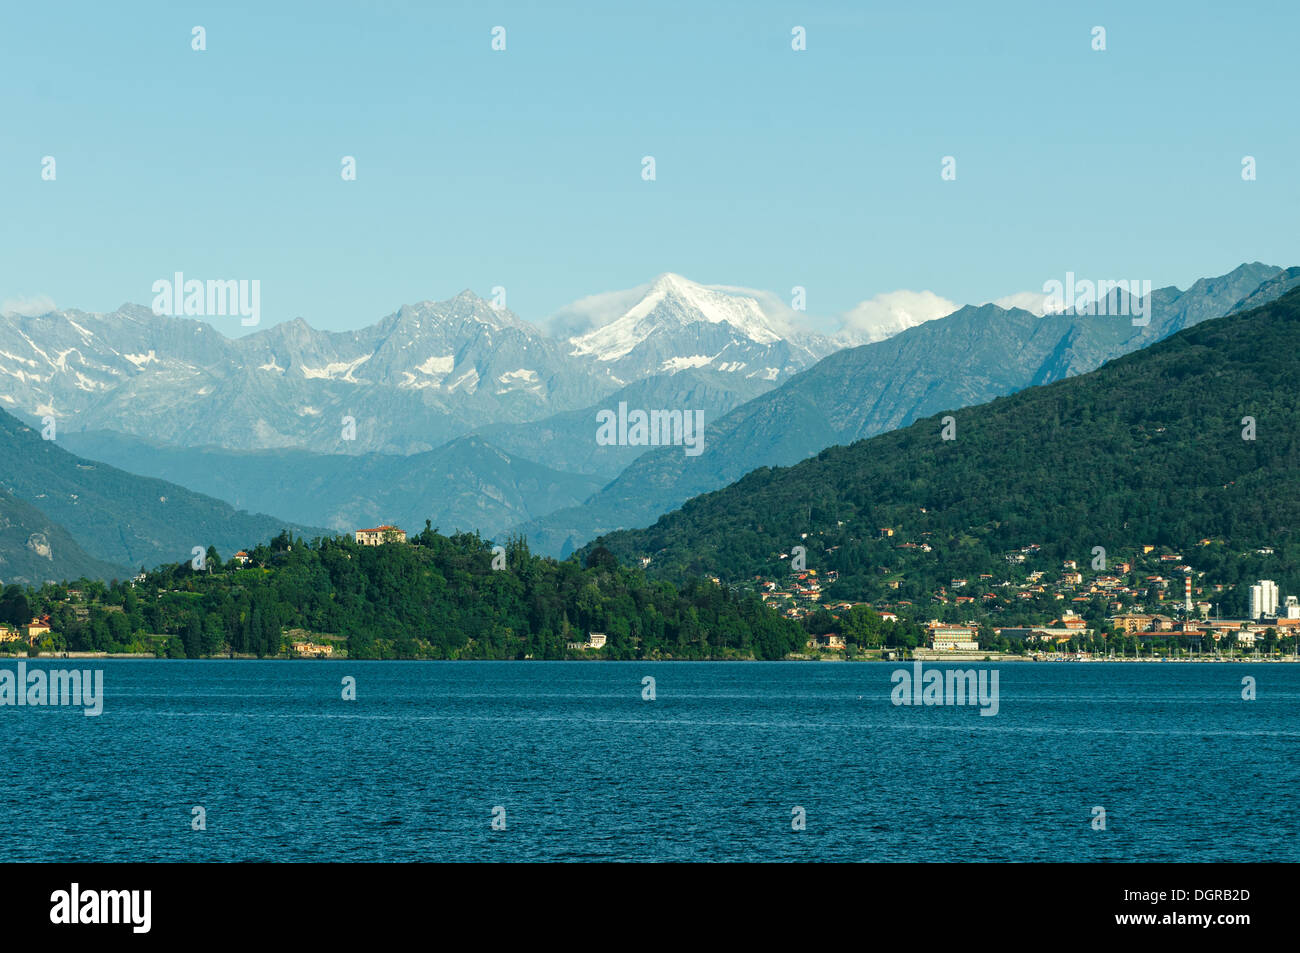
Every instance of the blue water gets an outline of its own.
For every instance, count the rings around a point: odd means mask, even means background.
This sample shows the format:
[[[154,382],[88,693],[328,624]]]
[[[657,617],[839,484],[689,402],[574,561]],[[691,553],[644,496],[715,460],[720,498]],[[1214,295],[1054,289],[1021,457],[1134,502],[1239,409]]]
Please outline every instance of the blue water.
[[[29,665],[104,669],[106,702],[101,717],[84,717],[79,708],[0,708],[0,861],[709,860],[782,861],[1231,861],[1300,860],[1294,802],[1300,779],[1300,665],[1002,663],[999,713],[981,717],[977,707],[895,707],[889,697],[895,663],[509,663],[43,660]],[[341,678],[356,677],[357,700],[341,700]],[[1240,698],[1244,675],[1257,678],[1257,700]],[[206,808],[206,831],[190,829],[195,804]],[[1092,830],[1093,806],[1105,807],[1107,830]],[[656,700],[641,698],[645,675],[656,678]],[[491,829],[495,806],[505,807],[506,830]],[[795,805],[806,811],[806,830],[790,827]]]

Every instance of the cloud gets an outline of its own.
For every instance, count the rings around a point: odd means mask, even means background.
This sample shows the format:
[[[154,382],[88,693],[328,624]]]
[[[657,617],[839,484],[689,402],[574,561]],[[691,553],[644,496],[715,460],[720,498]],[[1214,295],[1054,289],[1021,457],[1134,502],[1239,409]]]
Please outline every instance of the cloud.
[[[805,311],[796,311],[787,298],[767,290],[728,285],[705,285],[711,290],[728,294],[752,298],[757,302],[764,315],[778,332],[787,337],[797,338],[804,334],[815,333],[827,334],[834,330],[834,323],[814,316]]]
[[[1047,296],[1041,292],[1022,291],[996,299],[990,303],[1004,309],[1019,308],[1040,317],[1044,315]]]
[[[540,326],[550,334],[561,339],[575,337],[605,325],[616,319],[638,302],[651,288],[650,282],[633,288],[590,295],[579,299],[565,306],[542,321]]]
[[[27,296],[21,295],[6,299],[0,303],[0,314],[15,314],[28,317],[38,316],[49,313],[55,309],[55,302],[50,296],[41,294]]]
[[[880,294],[857,305],[843,316],[843,328],[840,336],[846,340],[860,344],[883,340],[911,327],[946,316],[959,308],[956,303],[929,291],[898,290]]]
[[[902,289],[875,295],[841,314],[818,317],[792,308],[789,299],[768,290],[733,285],[709,284],[702,286],[712,291],[753,298],[775,329],[785,337],[796,340],[808,335],[822,335],[845,347],[877,342],[924,323],[945,317],[959,309],[959,304],[931,291]],[[574,337],[603,326],[618,318],[644,297],[652,285],[648,283],[629,289],[589,295],[566,306],[543,321],[542,326],[551,334],[562,339]],[[1004,296],[991,302],[1005,309],[1020,308],[1039,316],[1044,314],[1045,294],[1025,291]]]

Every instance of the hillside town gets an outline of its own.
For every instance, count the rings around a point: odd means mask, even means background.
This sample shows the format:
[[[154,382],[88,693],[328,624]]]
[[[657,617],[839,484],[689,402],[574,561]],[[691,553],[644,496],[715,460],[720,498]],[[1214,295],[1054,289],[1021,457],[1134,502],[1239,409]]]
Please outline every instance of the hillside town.
[[[885,623],[914,622],[920,627],[920,638],[876,638],[885,655],[893,648],[907,648],[915,658],[980,659],[994,655],[1071,659],[1245,656],[1295,655],[1300,629],[1300,597],[1280,594],[1276,582],[1262,578],[1249,588],[1248,613],[1242,618],[1223,618],[1217,610],[1229,587],[1204,578],[1176,552],[1159,552],[1154,544],[1139,546],[1134,554],[1105,569],[1091,570],[1088,564],[1069,558],[1053,568],[1018,571],[1042,549],[1032,544],[1004,555],[1009,569],[1002,577],[986,572],[972,578],[954,577],[931,593],[929,600],[881,599],[870,602],[848,601],[829,597],[840,577],[836,570],[796,569],[777,577],[755,576],[751,583],[764,601],[789,619],[806,622],[818,616],[843,623],[851,612],[869,609]],[[852,651],[851,641],[841,630],[815,633],[809,640],[808,651],[835,656]],[[925,540],[898,542],[897,549],[927,553],[933,549]],[[1016,624],[996,625],[998,616],[1016,617]],[[885,585],[897,591],[903,579],[890,578]],[[893,537],[893,530],[881,529],[882,538]],[[1260,549],[1254,555],[1271,556],[1272,550]]]

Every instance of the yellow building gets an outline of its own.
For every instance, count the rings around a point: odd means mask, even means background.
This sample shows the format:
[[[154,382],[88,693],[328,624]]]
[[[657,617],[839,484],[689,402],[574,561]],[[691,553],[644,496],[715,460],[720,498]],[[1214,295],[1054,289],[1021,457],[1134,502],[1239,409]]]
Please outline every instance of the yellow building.
[[[317,644],[305,641],[291,643],[292,652],[296,655],[306,657],[331,657],[333,654],[333,646],[326,644]]]
[[[368,529],[360,529],[354,532],[357,544],[374,546],[390,542],[404,543],[406,539],[406,533],[397,527],[389,525],[384,525]]]
[[[1130,613],[1113,616],[1111,620],[1117,631],[1131,634],[1146,630],[1155,617],[1151,615]]]

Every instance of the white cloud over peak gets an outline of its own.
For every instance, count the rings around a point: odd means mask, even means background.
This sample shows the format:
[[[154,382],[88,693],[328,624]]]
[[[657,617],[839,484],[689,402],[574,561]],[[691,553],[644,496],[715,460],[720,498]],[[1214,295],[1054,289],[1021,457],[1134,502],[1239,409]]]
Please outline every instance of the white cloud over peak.
[[[870,343],[885,339],[907,329],[949,315],[959,307],[956,303],[930,291],[898,290],[877,295],[856,305],[843,316],[843,328],[841,334],[845,339],[859,344]]]
[[[881,293],[862,301],[844,313],[819,315],[794,309],[789,298],[768,290],[732,285],[709,284],[701,286],[712,291],[751,298],[756,301],[774,328],[784,336],[797,340],[807,335],[822,335],[844,347],[877,342],[924,323],[948,316],[960,308],[958,303],[931,291],[902,289]],[[541,325],[551,334],[562,339],[575,337],[607,325],[628,311],[649,292],[654,283],[646,283],[632,288],[589,295],[571,303],[544,320]],[[1039,292],[1022,291],[996,298],[991,303],[1005,309],[1019,308],[1042,317],[1047,297]]]
[[[560,339],[576,337],[612,322],[625,313],[644,297],[651,287],[650,282],[632,288],[588,295],[567,305],[543,320],[540,326],[548,333]]]
[[[34,295],[20,295],[9,298],[0,303],[0,314],[15,314],[28,317],[43,315],[55,310],[55,302],[50,296],[42,294]]]

